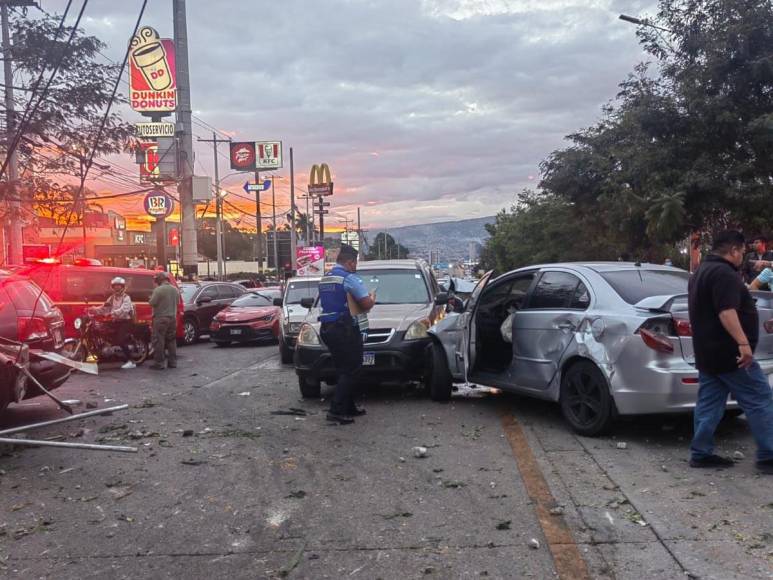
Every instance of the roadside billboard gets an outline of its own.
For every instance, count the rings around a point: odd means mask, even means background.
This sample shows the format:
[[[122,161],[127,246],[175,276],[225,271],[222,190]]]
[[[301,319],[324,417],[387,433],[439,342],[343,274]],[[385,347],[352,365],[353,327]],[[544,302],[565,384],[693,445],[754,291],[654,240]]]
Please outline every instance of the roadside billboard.
[[[320,276],[324,274],[325,266],[325,252],[323,246],[309,246],[305,247],[296,247],[296,275],[301,277],[308,276]]]
[[[232,142],[230,145],[230,166],[232,170],[239,171],[254,171],[256,168],[256,150],[254,142]]]
[[[255,143],[256,153],[256,169],[260,171],[275,170],[283,167],[282,156],[282,141],[262,141]]]
[[[158,33],[153,27],[144,26],[140,29],[135,37],[131,39],[129,60],[130,68],[129,80],[130,105],[134,110],[142,113],[161,112],[174,112],[177,102],[175,50],[173,39],[160,39]]]

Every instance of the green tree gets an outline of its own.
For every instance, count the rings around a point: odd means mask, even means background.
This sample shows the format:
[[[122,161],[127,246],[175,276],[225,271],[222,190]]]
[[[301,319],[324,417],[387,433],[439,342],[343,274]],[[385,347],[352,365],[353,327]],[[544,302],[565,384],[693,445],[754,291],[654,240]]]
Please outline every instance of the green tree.
[[[369,252],[365,255],[365,259],[369,260],[388,259],[403,259],[409,257],[409,249],[396,241],[389,233],[379,232],[374,239],[369,245]]]

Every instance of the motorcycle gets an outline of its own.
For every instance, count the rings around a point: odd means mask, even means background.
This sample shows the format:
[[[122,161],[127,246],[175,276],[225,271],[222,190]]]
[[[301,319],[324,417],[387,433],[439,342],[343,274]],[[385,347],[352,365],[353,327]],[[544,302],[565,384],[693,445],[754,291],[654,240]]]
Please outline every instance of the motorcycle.
[[[68,341],[66,348],[71,359],[82,362],[90,358],[97,362],[118,361],[124,361],[123,349],[114,343],[115,333],[110,316],[95,315],[91,311],[74,320],[74,328],[79,331],[79,338],[73,342]],[[137,365],[142,364],[152,353],[150,325],[133,323],[127,335],[127,339],[131,361]]]

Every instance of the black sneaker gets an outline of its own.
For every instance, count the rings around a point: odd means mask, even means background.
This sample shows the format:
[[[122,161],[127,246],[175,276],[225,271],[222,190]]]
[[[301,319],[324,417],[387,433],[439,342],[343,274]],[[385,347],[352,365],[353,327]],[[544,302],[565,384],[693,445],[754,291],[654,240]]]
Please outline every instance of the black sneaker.
[[[341,425],[354,423],[353,417],[349,415],[342,415],[330,412],[328,412],[326,419],[331,422],[335,422],[341,424]]]
[[[691,458],[689,464],[692,468],[720,468],[731,467],[735,465],[735,463],[732,459],[716,455],[711,455],[698,459],[696,458]]]
[[[773,475],[773,459],[766,460],[761,460],[756,462],[756,466],[758,471],[764,474]]]

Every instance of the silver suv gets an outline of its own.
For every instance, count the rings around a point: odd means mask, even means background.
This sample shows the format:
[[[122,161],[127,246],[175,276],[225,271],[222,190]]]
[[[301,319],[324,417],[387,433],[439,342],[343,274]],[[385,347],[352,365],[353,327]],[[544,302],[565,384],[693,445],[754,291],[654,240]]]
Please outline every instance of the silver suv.
[[[431,340],[427,330],[444,315],[448,299],[447,294],[441,292],[435,278],[425,261],[409,259],[361,262],[357,272],[369,290],[375,290],[377,295],[376,304],[369,314],[369,332],[364,346],[362,374],[370,382],[405,382],[423,380],[427,373],[427,355]],[[302,397],[319,397],[322,381],[332,385],[337,379],[330,354],[319,335],[319,308],[311,308],[299,332],[294,360]]]

